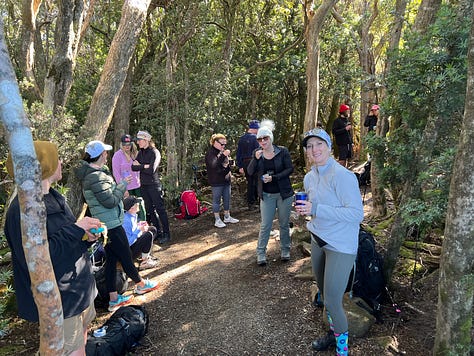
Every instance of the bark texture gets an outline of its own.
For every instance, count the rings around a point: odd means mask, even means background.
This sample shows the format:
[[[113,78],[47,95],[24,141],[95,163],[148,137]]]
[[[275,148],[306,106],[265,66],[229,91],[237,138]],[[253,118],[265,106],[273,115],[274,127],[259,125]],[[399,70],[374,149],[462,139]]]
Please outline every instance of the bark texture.
[[[474,147],[474,24],[471,28],[468,58],[468,72],[465,109],[457,156],[454,163],[446,221],[445,234],[441,259],[440,277],[438,288],[438,301],[435,344],[434,355],[469,355],[472,342],[472,314],[474,291],[474,192],[472,188],[474,181],[474,161],[472,157],[472,147]]]
[[[327,15],[338,0],[325,0],[315,11],[313,8],[313,2],[306,0],[304,6],[306,25],[305,35],[307,54],[306,76],[307,82],[307,94],[304,131],[305,132],[315,127],[318,120],[319,98],[319,55],[320,50],[319,35],[324,21]]]
[[[3,24],[0,19],[0,116],[5,127],[14,165],[15,179],[21,211],[21,226],[23,247],[31,281],[31,287],[36,304],[38,308],[40,333],[40,355],[61,355],[64,344],[63,327],[63,316],[61,300],[50,258],[46,229],[46,210],[44,205],[41,184],[41,173],[39,163],[36,158],[30,126],[25,114],[18,87],[6,47],[3,29]]]
[[[81,40],[85,30],[89,23],[87,14],[92,8],[94,1],[72,0],[61,0],[59,3],[59,11],[56,24],[55,39],[56,52],[53,58],[52,63],[45,78],[44,95],[43,101],[45,108],[51,110],[56,116],[61,108],[65,107],[68,95],[73,82],[73,72]]]
[[[79,141],[82,146],[92,139],[104,140],[108,129],[112,120],[118,99],[126,80],[127,76],[143,24],[146,18],[148,8],[150,4],[151,0],[126,0],[122,8],[122,15],[120,23],[111,45],[100,80],[92,99],[90,108],[83,126],[79,135]],[[83,205],[83,199],[80,184],[73,173],[68,177],[68,202],[74,214],[78,216],[82,209]]]

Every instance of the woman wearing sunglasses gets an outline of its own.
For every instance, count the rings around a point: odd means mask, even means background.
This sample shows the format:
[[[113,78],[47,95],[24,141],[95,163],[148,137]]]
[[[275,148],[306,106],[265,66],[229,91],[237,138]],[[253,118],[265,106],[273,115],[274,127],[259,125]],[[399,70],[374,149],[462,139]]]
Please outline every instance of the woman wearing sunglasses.
[[[231,181],[230,150],[226,148],[227,141],[225,136],[219,133],[211,135],[210,143],[210,147],[205,157],[208,181],[212,189],[213,199],[212,206],[215,219],[215,227],[222,228],[226,227],[226,223],[237,223],[240,221],[230,216],[230,210],[231,186]],[[224,211],[224,222],[220,217],[220,210],[221,200],[223,201]]]
[[[273,135],[274,125],[273,121],[268,120],[264,120],[261,125],[257,133],[257,137],[260,147],[254,151],[252,159],[248,167],[248,171],[250,175],[256,174],[259,177],[257,190],[260,200],[261,224],[257,247],[257,264],[263,266],[267,264],[266,251],[275,213],[277,210],[280,232],[280,257],[281,261],[285,262],[290,260],[290,249],[291,245],[289,219],[294,195],[290,180],[290,175],[293,171],[293,167],[290,154],[287,148],[273,144]]]

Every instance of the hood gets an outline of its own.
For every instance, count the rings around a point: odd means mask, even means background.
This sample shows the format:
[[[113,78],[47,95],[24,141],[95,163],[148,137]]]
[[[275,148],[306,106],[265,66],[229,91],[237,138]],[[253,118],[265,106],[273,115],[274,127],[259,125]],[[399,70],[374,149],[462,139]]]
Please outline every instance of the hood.
[[[81,160],[78,167],[75,168],[74,171],[77,178],[82,181],[86,176],[93,172],[98,171],[98,169],[91,167],[86,161],[82,160]]]

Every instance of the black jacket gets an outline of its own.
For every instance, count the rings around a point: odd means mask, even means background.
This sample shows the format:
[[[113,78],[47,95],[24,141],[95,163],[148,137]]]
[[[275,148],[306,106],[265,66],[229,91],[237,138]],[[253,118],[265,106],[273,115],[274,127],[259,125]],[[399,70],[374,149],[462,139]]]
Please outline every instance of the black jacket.
[[[364,122],[364,126],[367,127],[368,127],[368,132],[375,130],[376,125],[378,120],[377,116],[373,115],[367,115]]]
[[[211,146],[206,154],[205,159],[206,164],[208,181],[211,186],[220,186],[229,185],[231,182],[231,174],[229,161],[227,156],[226,156],[213,146]]]
[[[351,122],[348,119],[342,116],[339,116],[334,122],[332,128],[332,132],[334,136],[337,145],[339,146],[343,145],[352,144],[352,139],[350,131],[346,130],[345,127]]]
[[[83,312],[93,301],[97,293],[89,254],[87,250],[91,243],[81,240],[86,232],[75,224],[76,220],[66,203],[64,198],[55,190],[51,188],[48,194],[44,195],[44,201],[47,215],[46,220],[47,235],[51,259],[62,302],[64,318],[69,318]],[[20,226],[20,210],[18,197],[15,197],[8,209],[5,226],[5,234],[11,249],[12,255],[15,288],[18,307],[18,313],[21,318],[31,321],[38,321],[38,312],[31,289],[31,282],[22,245],[22,238]]]
[[[149,146],[144,149],[140,149],[137,155],[136,159],[141,165],[132,165],[132,171],[140,171],[140,184],[144,186],[149,185],[157,185],[161,187],[160,177],[158,168],[161,160],[161,155],[159,151],[155,147]],[[147,164],[150,166],[147,168],[143,168]]]
[[[278,185],[281,197],[285,199],[294,195],[290,180],[290,176],[294,169],[292,163],[290,154],[287,148],[282,146],[273,145],[275,154],[274,158],[273,158],[275,166],[275,172],[272,176],[272,181],[276,181]],[[255,151],[253,152],[252,158],[247,169],[250,176],[251,175],[256,174],[260,177],[264,174],[264,163],[262,158],[258,159],[255,158]],[[263,183],[261,179],[258,179],[258,184],[257,188],[260,199],[263,199]]]

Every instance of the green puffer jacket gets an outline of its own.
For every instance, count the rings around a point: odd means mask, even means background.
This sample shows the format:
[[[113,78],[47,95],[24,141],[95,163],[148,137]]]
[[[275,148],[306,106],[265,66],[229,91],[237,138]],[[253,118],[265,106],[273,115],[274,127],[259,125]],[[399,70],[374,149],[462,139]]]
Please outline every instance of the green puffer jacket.
[[[106,225],[108,229],[115,228],[122,225],[124,212],[122,202],[124,194],[127,189],[127,183],[123,181],[117,185],[114,179],[107,167],[105,166],[101,169],[93,168],[85,161],[81,161],[80,166],[75,171],[76,176],[81,180],[84,198],[89,207],[90,212],[93,217],[97,218]]]

